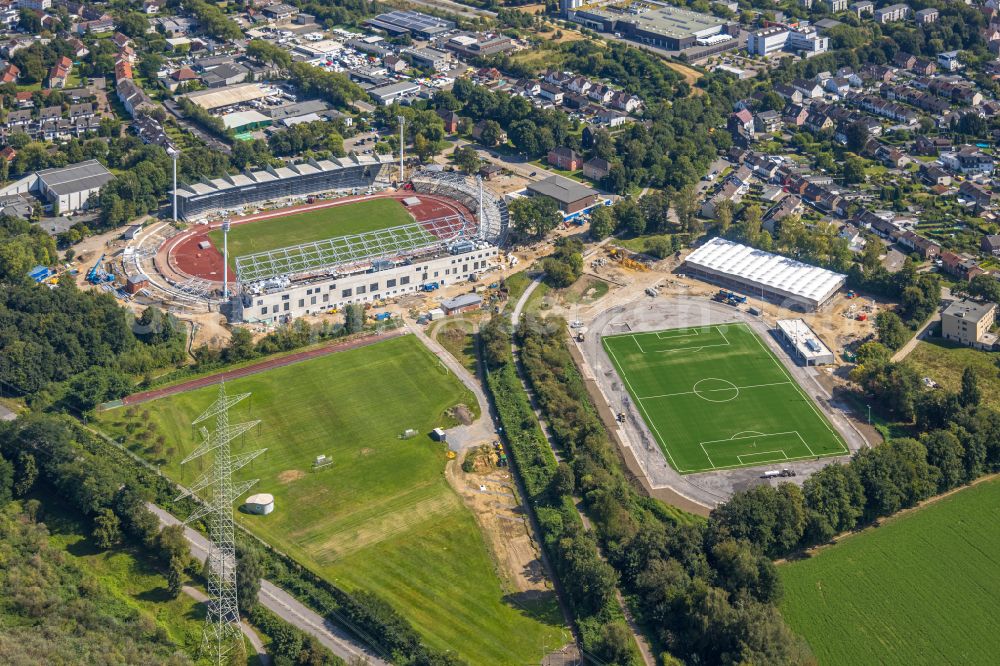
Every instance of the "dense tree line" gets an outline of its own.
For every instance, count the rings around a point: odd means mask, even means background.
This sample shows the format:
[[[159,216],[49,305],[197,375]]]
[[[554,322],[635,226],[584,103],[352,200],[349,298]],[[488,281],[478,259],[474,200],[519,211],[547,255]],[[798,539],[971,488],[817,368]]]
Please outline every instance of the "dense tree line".
[[[583,244],[579,239],[568,237],[561,237],[555,241],[555,251],[543,260],[542,265],[546,278],[550,285],[556,288],[564,288],[570,286],[583,274],[583,260],[582,256]]]
[[[511,337],[506,318],[494,317],[480,331],[488,384],[512,459],[528,495],[528,500],[537,518],[543,542],[572,611],[584,648],[605,663],[626,665],[634,663],[630,633],[622,618],[615,599],[616,572],[599,557],[595,536],[583,528],[572,497],[575,484],[573,469],[564,464],[558,464],[542,433],[516,371],[511,351]]]
[[[311,65],[305,62],[293,62],[288,68],[288,77],[291,83],[305,95],[313,95],[323,98],[338,108],[345,108],[352,102],[359,99],[365,99],[367,95],[361,87],[351,81],[346,74],[327,71]]]
[[[5,628],[0,634],[0,648],[7,664],[66,663],[156,663],[178,666],[194,663],[172,643],[163,630],[75,564],[50,542],[49,531],[40,519],[38,500],[30,500],[22,511],[16,503],[0,507],[0,558],[5,563],[0,569],[0,622]]]
[[[343,137],[330,122],[323,120],[296,124],[286,130],[272,134],[268,140],[268,146],[272,154],[279,156],[293,156],[319,151],[337,157],[344,157]]]
[[[670,663],[671,656],[689,663],[736,664],[748,663],[797,664],[810,660],[808,649],[784,624],[774,606],[782,593],[774,564],[744,540],[723,537],[715,539],[703,523],[671,510],[661,503],[639,494],[626,479],[619,459],[592,404],[564,340],[565,323],[559,319],[533,321],[529,318],[516,330],[523,363],[569,468],[565,477],[574,481],[567,485],[583,498],[599,539],[627,594],[634,595],[640,614],[640,623],[654,631],[657,641],[669,651],[663,661]]]
[[[187,12],[197,18],[202,31],[222,41],[240,39],[243,35],[242,31],[237,24],[216,5],[208,3],[204,0],[181,0],[172,4],[179,5]]]
[[[0,283],[0,345],[5,351],[0,357],[0,381],[5,393],[24,396],[34,405],[62,404],[81,410],[87,410],[104,401],[121,397],[134,389],[133,377],[163,366],[175,364],[183,359],[185,334],[175,319],[150,307],[137,319],[119,305],[110,294],[78,290],[71,278],[62,279],[56,289],[47,289],[28,282],[23,276]]]

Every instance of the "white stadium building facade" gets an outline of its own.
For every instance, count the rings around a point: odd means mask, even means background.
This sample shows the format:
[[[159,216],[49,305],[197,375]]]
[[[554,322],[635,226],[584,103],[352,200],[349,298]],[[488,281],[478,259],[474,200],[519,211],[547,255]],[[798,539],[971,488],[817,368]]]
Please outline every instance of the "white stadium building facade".
[[[738,290],[752,297],[761,297],[801,311],[813,311],[823,308],[844,285],[847,276],[838,273],[717,237],[709,241],[687,256],[684,263],[684,272],[723,286]]]
[[[440,218],[236,257],[235,264],[240,294],[234,301],[236,318],[247,323],[282,323],[301,316],[323,313],[353,303],[370,303],[473,279],[497,266],[499,251],[509,227],[509,213],[505,202],[472,180],[454,173],[417,173],[411,179],[414,196],[445,197],[460,203],[472,214],[454,213]]]

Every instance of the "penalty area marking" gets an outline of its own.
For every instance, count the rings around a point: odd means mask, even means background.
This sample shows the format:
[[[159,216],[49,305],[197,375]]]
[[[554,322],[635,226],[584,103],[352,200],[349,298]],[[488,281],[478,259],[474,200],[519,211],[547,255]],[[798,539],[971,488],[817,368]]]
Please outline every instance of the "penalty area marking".
[[[743,458],[751,458],[755,456],[760,456],[772,454],[779,454],[783,457],[759,461],[763,463],[780,461],[786,461],[789,459],[787,455],[784,451],[779,449],[778,450],[759,452],[737,455],[737,459],[741,465],[748,464]]]

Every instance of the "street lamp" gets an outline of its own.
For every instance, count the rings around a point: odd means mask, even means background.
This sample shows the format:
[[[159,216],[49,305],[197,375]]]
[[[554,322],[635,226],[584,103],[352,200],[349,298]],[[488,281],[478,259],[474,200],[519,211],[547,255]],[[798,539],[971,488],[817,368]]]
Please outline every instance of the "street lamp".
[[[868,415],[868,425],[871,426],[871,405],[867,403]]]

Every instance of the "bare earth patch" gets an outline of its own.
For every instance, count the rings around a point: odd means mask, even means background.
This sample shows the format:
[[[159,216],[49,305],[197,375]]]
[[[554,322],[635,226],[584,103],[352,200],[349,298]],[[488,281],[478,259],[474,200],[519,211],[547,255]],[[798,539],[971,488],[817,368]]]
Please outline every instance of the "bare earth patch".
[[[359,452],[362,457],[366,457],[374,453],[374,449],[367,447],[363,448],[359,451]]]
[[[280,483],[287,484],[293,482],[305,477],[305,472],[298,470],[286,470],[278,474],[278,479]]]
[[[472,424],[474,420],[473,415],[467,406],[463,404],[459,404],[452,409],[452,415],[463,425],[468,425]]]

